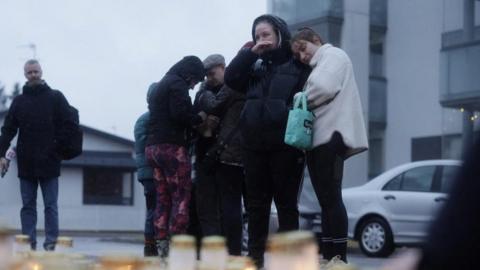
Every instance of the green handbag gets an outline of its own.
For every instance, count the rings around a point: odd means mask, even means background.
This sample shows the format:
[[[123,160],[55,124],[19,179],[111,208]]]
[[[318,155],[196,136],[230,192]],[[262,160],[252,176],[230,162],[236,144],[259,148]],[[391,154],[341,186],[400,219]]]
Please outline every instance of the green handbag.
[[[308,150],[312,148],[312,138],[313,118],[313,114],[307,110],[306,100],[306,96],[305,92],[301,92],[300,96],[295,99],[294,103],[294,107],[289,111],[287,125],[284,140],[286,144],[302,150]]]

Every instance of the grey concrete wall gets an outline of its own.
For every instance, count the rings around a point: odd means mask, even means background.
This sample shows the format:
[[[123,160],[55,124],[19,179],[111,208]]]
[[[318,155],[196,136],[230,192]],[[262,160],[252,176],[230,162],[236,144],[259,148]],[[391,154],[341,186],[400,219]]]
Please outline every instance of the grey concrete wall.
[[[438,135],[442,133],[442,112],[439,103],[439,72],[440,54],[443,13],[443,2],[436,0],[427,0],[421,1],[406,0],[402,1],[389,1],[388,14],[388,31],[386,37],[386,71],[388,83],[388,108],[386,138],[386,169],[411,161],[411,137],[417,137]]]
[[[344,0],[344,20],[342,32],[341,46],[347,53],[350,57],[353,63],[356,81],[359,89],[363,108],[363,113],[367,128],[368,130],[368,103],[369,81],[369,0]],[[368,153],[363,153],[347,160],[345,164],[344,181],[344,187],[355,186],[365,183],[368,179]]]

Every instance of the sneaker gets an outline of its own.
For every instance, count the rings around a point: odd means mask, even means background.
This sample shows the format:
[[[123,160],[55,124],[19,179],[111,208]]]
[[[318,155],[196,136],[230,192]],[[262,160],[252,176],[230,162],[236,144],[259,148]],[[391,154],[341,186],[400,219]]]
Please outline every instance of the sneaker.
[[[144,249],[144,255],[145,257],[149,257],[158,256],[159,254],[157,248],[155,244],[145,244]]]

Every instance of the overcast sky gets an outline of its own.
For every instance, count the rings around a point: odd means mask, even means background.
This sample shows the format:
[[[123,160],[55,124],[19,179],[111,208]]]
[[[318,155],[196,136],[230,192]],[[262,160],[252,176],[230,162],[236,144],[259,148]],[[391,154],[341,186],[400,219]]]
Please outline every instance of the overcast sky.
[[[202,59],[212,53],[222,53],[229,62],[242,45],[251,38],[250,29],[254,18],[266,12],[266,0],[178,0],[172,1],[158,0],[0,0],[0,81],[6,88],[7,92],[11,92],[16,81],[24,84],[23,65],[26,60],[33,57],[33,52],[26,44],[36,44],[37,57],[43,66],[44,78],[51,87],[61,90],[72,105],[80,110],[81,122],[86,125],[132,139],[134,122],[140,114],[147,110],[146,103],[146,90],[151,82],[160,80],[169,67],[186,55],[196,55]]]

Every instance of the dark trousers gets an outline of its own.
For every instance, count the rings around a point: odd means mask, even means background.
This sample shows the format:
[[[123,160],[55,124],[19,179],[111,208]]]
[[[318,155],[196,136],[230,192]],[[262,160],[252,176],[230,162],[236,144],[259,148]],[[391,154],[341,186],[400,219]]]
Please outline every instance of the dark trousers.
[[[216,178],[215,174],[207,174],[202,168],[201,163],[197,163],[196,170],[196,208],[201,230],[203,236],[221,235],[221,229],[219,207],[219,187],[216,182]]]
[[[343,157],[344,147],[336,140],[334,134],[334,139],[328,144],[321,145],[307,152],[307,162],[312,184],[322,210],[321,216],[322,226],[322,252],[325,259],[330,260],[333,256],[340,255],[342,260],[346,261],[347,236],[348,222],[346,210],[343,202],[341,193],[344,161]]]
[[[285,147],[284,149],[273,151],[256,151],[246,150],[244,159],[247,193],[249,240],[248,246],[249,252],[249,256],[253,258],[258,266],[263,266],[263,257],[266,241],[268,236],[270,211],[272,199],[274,200],[278,213],[279,231],[284,231],[297,230],[299,225],[298,220],[298,210],[297,205],[299,188],[304,166],[304,156],[302,152],[293,148]]]
[[[154,238],[155,234],[154,227],[154,217],[156,202],[156,193],[155,188],[154,179],[141,179],[140,181],[144,188],[144,193],[146,204],[146,214],[144,232],[145,243],[154,243],[155,239]]]
[[[219,186],[220,208],[220,217],[222,233],[227,239],[227,244],[230,255],[239,256],[241,255],[242,228],[242,207],[241,203],[242,191],[242,187],[244,180],[244,171],[243,167],[235,166],[224,164],[220,164],[217,169],[216,174],[216,180]]]
[[[187,234],[188,234],[195,237],[196,243],[197,255],[197,259],[200,259],[199,254],[200,256],[199,250],[200,252],[202,234],[196,208],[196,181],[193,181],[192,183],[191,198],[189,210],[189,222],[190,220],[187,230]]]

